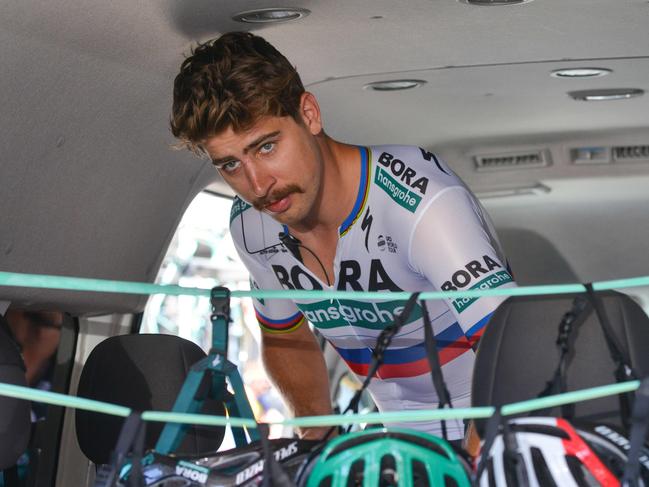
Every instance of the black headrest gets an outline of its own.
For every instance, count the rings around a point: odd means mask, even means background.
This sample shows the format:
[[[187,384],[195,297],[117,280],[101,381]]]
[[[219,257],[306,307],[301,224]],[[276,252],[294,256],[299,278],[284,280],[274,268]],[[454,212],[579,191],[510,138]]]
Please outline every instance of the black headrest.
[[[78,396],[125,406],[138,411],[151,410],[170,411],[191,366],[207,355],[194,343],[176,336],[164,335],[142,334],[117,336],[106,339],[93,350],[84,365],[78,387]],[[79,444],[84,454],[96,464],[109,463],[111,449],[115,447],[123,419],[119,417],[76,410],[76,427]],[[184,453],[198,453],[217,450],[221,443],[225,432],[224,427],[190,427],[178,451]],[[146,422],[146,448],[153,448],[164,425],[156,422]],[[215,415],[224,415],[223,404],[207,399],[202,412]]]
[[[0,470],[14,465],[19,456],[25,451],[29,439],[30,427],[30,405],[28,401],[11,398],[0,395]],[[25,367],[18,346],[14,341],[4,317],[0,314],[0,382],[21,386],[26,386]]]
[[[551,379],[558,364],[559,354],[556,343],[559,324],[564,314],[572,308],[575,294],[555,296],[510,297],[499,306],[492,316],[481,340],[476,358],[472,388],[472,405],[477,406],[503,404],[535,398]],[[567,387],[569,391],[615,383],[615,364],[611,358],[597,315],[591,308],[586,320],[574,330],[570,344],[571,350],[568,356]],[[617,292],[599,293],[614,333],[620,345],[628,354],[634,369],[641,378],[649,373],[649,319],[640,306],[627,296]],[[621,426],[618,396],[613,396],[579,403],[575,408],[575,418],[583,420],[609,423]],[[560,409],[554,409],[553,413],[559,413]]]

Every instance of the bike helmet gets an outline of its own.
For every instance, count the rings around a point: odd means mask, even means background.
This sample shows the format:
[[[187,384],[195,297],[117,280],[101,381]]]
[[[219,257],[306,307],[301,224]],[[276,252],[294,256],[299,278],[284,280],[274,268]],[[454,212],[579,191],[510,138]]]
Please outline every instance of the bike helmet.
[[[468,463],[444,440],[422,432],[402,429],[371,429],[343,435],[329,442],[322,452],[306,470],[306,487],[345,487],[349,486],[380,487],[398,486],[403,487],[470,487]]]
[[[508,432],[500,432],[495,438],[486,458],[486,466],[479,479],[479,487],[509,487],[527,484],[531,487],[608,487],[619,486],[626,462],[629,442],[624,436],[610,427],[602,425],[574,427],[564,419],[548,417],[517,418],[508,422]],[[638,487],[649,487],[649,458],[645,454],[641,464],[641,471]]]

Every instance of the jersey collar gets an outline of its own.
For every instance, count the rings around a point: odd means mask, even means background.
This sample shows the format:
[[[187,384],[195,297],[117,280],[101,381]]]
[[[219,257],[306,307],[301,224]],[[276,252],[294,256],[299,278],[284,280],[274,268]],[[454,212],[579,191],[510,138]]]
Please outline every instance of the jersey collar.
[[[362,214],[367,202],[370,187],[369,180],[371,161],[371,153],[369,148],[365,147],[358,147],[361,157],[361,176],[356,201],[350,213],[339,228],[339,235],[342,237],[349,231],[356,221]]]

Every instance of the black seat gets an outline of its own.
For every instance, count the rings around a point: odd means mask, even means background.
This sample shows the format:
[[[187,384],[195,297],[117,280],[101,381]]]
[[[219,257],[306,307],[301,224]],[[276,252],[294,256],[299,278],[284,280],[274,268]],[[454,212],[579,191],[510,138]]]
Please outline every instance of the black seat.
[[[21,454],[26,450],[30,433],[30,405],[28,401],[16,399],[0,395],[0,471],[14,465]],[[10,333],[5,318],[0,314],[0,382],[21,386],[26,386],[25,367],[18,347]]]
[[[170,411],[181,388],[188,371],[193,364],[204,358],[206,354],[194,343],[176,336],[166,335],[142,334],[117,336],[109,338],[100,343],[91,353],[83,368],[78,388],[78,396],[122,405],[138,411],[151,410]],[[109,462],[111,451],[115,446],[124,418],[84,411],[76,410],[76,427],[79,444],[84,454],[96,464],[104,464]],[[190,427],[178,452],[189,454],[216,451],[222,443],[225,427]],[[147,422],[145,448],[153,448],[164,425],[156,422]],[[224,403],[206,399],[202,413],[224,416]]]
[[[555,296],[510,297],[500,305],[493,315],[480,342],[475,364],[472,387],[472,402],[473,406],[500,405],[535,398],[551,379],[558,364],[559,352],[555,343],[558,333],[558,326],[564,314],[571,309],[575,294]],[[615,365],[610,355],[598,318],[591,306],[585,321],[575,328],[570,343],[567,371],[567,389],[570,391],[615,383]],[[640,378],[649,375],[649,319],[640,306],[626,295],[612,291],[597,293],[601,298],[613,331],[621,347],[627,352],[632,366]],[[603,422],[621,427],[619,399],[617,395],[576,404],[573,417],[578,420]],[[552,415],[560,415],[560,408],[551,410]],[[479,433],[484,422],[477,422]]]

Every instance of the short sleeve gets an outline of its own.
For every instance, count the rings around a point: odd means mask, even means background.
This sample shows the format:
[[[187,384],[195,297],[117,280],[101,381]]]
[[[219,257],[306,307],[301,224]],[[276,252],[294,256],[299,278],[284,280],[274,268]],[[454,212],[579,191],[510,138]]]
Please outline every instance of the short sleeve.
[[[253,304],[258,322],[262,330],[269,333],[290,333],[302,325],[305,319],[293,301],[285,299],[265,299],[253,298]],[[240,247],[235,238],[235,247],[250,275],[251,289],[269,290],[274,289],[281,290],[282,288],[276,277],[270,269],[265,267]]]
[[[472,194],[464,186],[453,186],[444,189],[422,209],[414,226],[409,245],[409,258],[411,266],[431,283],[437,290],[446,291],[488,289],[516,286],[489,219],[484,210]],[[465,334],[472,344],[479,339],[492,313],[506,297],[502,296],[447,300],[448,304]]]

